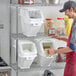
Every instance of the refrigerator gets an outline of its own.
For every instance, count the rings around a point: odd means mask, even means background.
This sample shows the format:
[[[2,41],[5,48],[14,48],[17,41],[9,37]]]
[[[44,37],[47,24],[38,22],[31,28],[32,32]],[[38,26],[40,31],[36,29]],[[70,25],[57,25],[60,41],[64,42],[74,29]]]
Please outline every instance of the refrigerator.
[[[0,58],[1,56],[3,60],[9,65],[10,63],[10,0],[0,0]]]

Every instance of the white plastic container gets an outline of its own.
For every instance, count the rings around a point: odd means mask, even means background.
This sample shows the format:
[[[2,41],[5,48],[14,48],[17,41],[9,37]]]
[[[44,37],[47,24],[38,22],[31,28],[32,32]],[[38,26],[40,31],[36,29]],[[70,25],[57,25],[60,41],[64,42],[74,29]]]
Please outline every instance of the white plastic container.
[[[67,46],[67,42],[61,40],[57,40],[59,41],[56,41],[56,46],[57,50],[58,48],[62,48]]]
[[[21,69],[30,68],[31,65],[37,55],[37,50],[35,44],[33,42],[29,41],[25,40],[27,41],[20,41],[18,42],[19,46],[19,54],[18,65]]]
[[[37,55],[32,55],[34,56],[24,56],[26,57],[22,56],[19,56],[18,62],[18,66],[22,69],[29,69],[34,60]]]
[[[41,26],[42,26],[44,18],[43,19],[43,15],[40,10],[31,8],[25,8],[23,7],[19,9],[19,16],[20,14],[19,19],[19,24],[21,24],[22,28],[22,33],[27,36],[29,37],[32,36],[36,36],[39,31]]]
[[[32,41],[29,41],[29,40],[18,40],[18,65],[21,69],[27,69],[27,68],[30,68],[31,64],[32,64],[35,58],[37,56],[37,50],[35,44]],[[15,56],[16,56],[16,47],[14,47],[15,46],[15,42],[14,42],[13,48],[15,49],[13,50],[14,53],[13,53],[14,54],[14,57],[13,58],[15,58],[14,61],[14,63],[16,58]],[[15,40],[14,40],[15,41]]]
[[[46,66],[50,66],[50,64],[54,62],[56,58],[57,54],[53,55],[52,56],[48,55],[47,51],[44,51],[50,48],[52,48],[56,49],[55,42],[56,39],[48,38],[47,37],[45,38],[36,39],[35,41],[38,51],[38,56],[35,61],[41,66],[48,67]]]

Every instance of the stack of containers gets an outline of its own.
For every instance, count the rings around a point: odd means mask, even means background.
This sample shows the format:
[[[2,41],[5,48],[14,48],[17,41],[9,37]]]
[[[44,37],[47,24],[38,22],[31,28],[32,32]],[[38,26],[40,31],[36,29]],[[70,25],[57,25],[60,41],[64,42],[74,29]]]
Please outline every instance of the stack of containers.
[[[18,65],[21,69],[25,69],[30,68],[30,67],[34,60],[37,55],[37,50],[35,45],[32,41],[28,40],[18,40]],[[16,41],[17,40],[13,39],[12,48],[13,52],[12,53],[12,63],[15,63],[16,61],[16,56],[17,58],[16,53]]]
[[[19,47],[19,54],[18,63],[19,67],[23,69],[27,68],[31,68],[30,67],[34,60],[37,55],[37,52],[35,44],[33,42],[29,41],[25,40],[27,41],[19,41],[19,45],[18,43]]]
[[[44,22],[44,18],[42,12],[41,11],[37,9],[30,8],[26,7],[28,8],[22,7],[20,7],[19,10],[19,25],[21,25],[22,31],[23,34],[29,37],[34,36],[36,36]]]

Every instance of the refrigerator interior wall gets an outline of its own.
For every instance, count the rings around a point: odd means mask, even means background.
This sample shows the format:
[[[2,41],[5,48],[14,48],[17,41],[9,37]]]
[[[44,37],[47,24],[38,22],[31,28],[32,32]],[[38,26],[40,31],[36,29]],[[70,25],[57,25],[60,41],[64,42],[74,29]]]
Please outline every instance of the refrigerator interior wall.
[[[0,51],[0,55],[4,60],[6,62],[9,64],[9,47],[10,49],[9,44],[9,39],[10,41],[9,36],[10,32],[9,31],[10,26],[9,22],[10,24],[9,20],[10,16],[9,18],[10,14],[9,7],[10,0],[0,0],[0,48],[1,46]]]

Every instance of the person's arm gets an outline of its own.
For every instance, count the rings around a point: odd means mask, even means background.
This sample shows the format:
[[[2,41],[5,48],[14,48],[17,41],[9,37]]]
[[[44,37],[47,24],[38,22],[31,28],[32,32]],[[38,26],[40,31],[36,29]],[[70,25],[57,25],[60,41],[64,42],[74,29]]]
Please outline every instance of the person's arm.
[[[64,47],[66,48],[62,48],[54,51],[56,52],[54,53],[67,53],[72,52],[72,49],[68,48],[70,47]]]
[[[63,48],[55,50],[53,48],[48,50],[48,54],[52,55],[57,53],[61,54],[62,53],[68,53],[73,51],[68,47],[64,47],[66,48]]]

